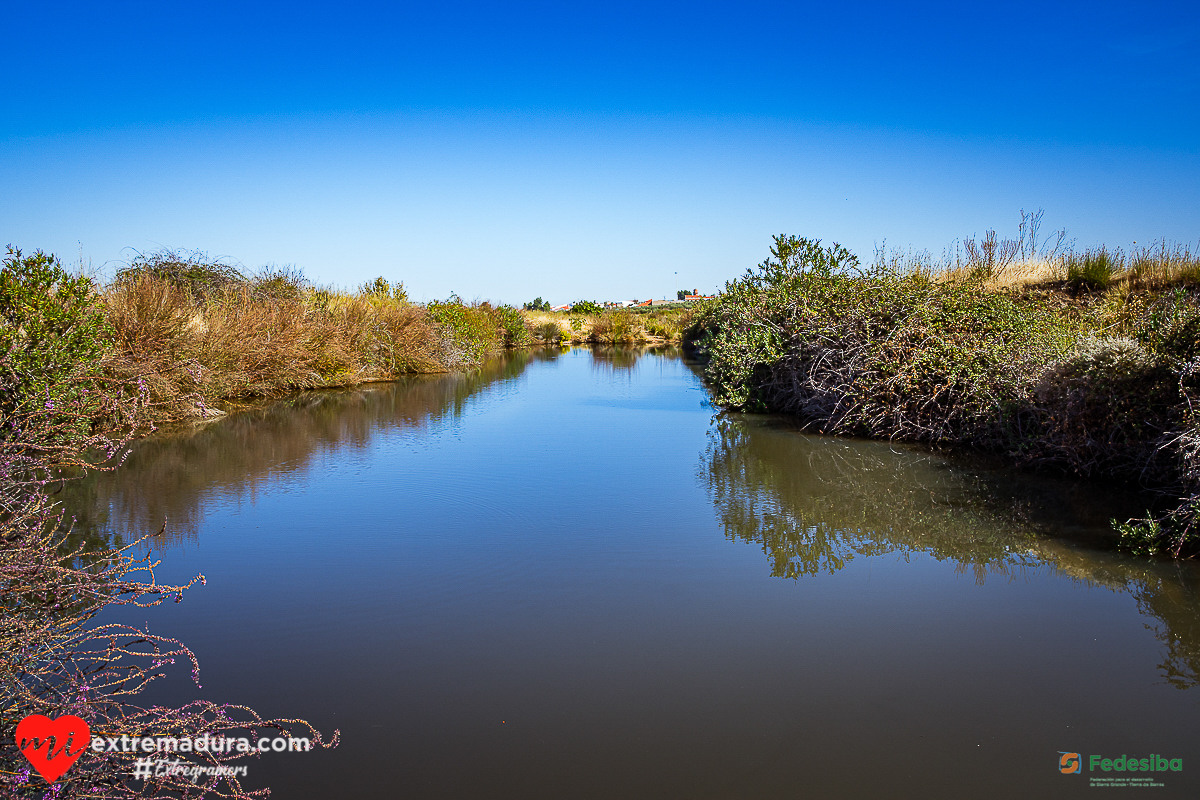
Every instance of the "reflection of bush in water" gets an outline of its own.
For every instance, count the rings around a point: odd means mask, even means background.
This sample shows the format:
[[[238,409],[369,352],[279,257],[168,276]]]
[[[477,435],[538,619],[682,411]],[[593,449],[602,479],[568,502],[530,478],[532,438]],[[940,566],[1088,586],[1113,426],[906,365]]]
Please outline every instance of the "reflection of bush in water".
[[[531,361],[556,359],[554,351],[520,351],[492,360],[477,372],[410,376],[394,382],[363,385],[354,390],[308,391],[263,407],[241,412],[201,427],[154,437],[137,443],[122,469],[67,483],[61,496],[69,514],[76,517],[75,533],[87,537],[102,537],[118,543],[161,531],[166,523],[164,535],[153,540],[157,548],[195,537],[204,514],[204,500],[217,494],[253,498],[262,486],[284,474],[304,471],[315,454],[332,447],[365,448],[379,431],[420,427],[462,414],[470,398],[489,387],[517,378]]]
[[[974,568],[981,580],[989,571],[1007,574],[1012,568],[1037,566],[1041,560],[1030,553],[1033,537],[972,508],[972,485],[962,474],[939,468],[931,458],[912,452],[896,452],[881,444],[809,437],[752,427],[725,418],[714,428],[705,461],[711,494],[729,538],[760,543],[771,560],[773,576],[795,577],[840,569],[856,555],[925,552]]]
[[[701,471],[728,538],[759,544],[770,561],[772,576],[793,578],[840,570],[856,556],[926,553],[940,560],[952,560],[982,583],[988,575],[1010,576],[1033,570],[1052,570],[1055,574],[1094,586],[1129,592],[1166,650],[1160,668],[1167,681],[1183,689],[1200,683],[1200,575],[1194,565],[1131,558],[1120,554],[1084,549],[1039,534],[1041,510],[1019,506],[990,490],[984,481],[933,456],[913,451],[896,451],[882,443],[805,436],[745,420],[723,418],[714,426]]]
[[[1186,688],[1200,684],[1200,598],[1195,581],[1180,580],[1160,573],[1146,575],[1141,582],[1130,581],[1129,589],[1136,599],[1141,614],[1159,619],[1162,624],[1152,626],[1156,637],[1164,646],[1166,654],[1160,667],[1169,683],[1179,688]]]
[[[677,357],[681,352],[678,346],[670,345],[665,346],[641,347],[594,345],[590,350],[593,368],[600,370],[615,372],[632,370],[643,355],[651,355],[667,357]]]

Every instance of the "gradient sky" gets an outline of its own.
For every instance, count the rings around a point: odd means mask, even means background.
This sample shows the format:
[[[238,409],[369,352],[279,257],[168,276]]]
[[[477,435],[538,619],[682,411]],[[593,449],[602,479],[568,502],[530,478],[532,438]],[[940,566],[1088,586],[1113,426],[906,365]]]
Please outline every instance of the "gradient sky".
[[[955,239],[994,229],[1014,234],[1020,210],[1045,209],[1044,230],[1064,226],[1080,245],[1124,246],[1161,237],[1195,244],[1200,237],[1200,3],[508,3],[19,3],[0,0],[0,98],[0,241],[111,269],[140,251],[196,248],[246,266],[294,264],[316,281],[350,287],[379,274],[405,282],[415,300],[462,296],[518,303],[539,295],[554,301],[661,297],[681,287],[712,291],[765,257],[771,234],[785,232],[841,242],[868,260],[877,244],[941,251]]]

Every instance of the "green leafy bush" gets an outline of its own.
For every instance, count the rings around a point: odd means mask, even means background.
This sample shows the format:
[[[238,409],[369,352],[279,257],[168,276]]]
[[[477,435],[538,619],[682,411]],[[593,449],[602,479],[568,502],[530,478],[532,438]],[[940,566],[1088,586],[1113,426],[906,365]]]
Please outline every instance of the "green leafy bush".
[[[0,273],[0,351],[7,354],[5,372],[0,377],[0,418],[7,418],[34,409],[54,409],[88,404],[89,379],[98,375],[100,357],[109,347],[109,331],[102,313],[95,300],[93,285],[89,278],[69,275],[55,256],[38,251],[28,256],[10,246],[7,250]]]
[[[926,273],[882,269],[860,270],[858,259],[844,247],[792,236],[776,236],[770,258],[727,287],[721,298],[700,307],[686,339],[707,358],[706,374],[718,403],[736,409],[793,411],[823,431],[935,441],[971,441],[996,445],[1007,442],[1016,422],[1013,415],[1025,404],[1045,366],[1069,352],[1075,329],[1060,318],[1002,294],[986,291],[980,281],[936,281]]]
[[[1146,305],[1143,313],[1126,322],[1126,326],[1139,340],[1153,351],[1174,360],[1184,362],[1191,361],[1200,355],[1200,304],[1194,294],[1180,288],[1160,295]]]
[[[510,348],[523,346],[532,343],[533,335],[523,315],[516,308],[506,305],[501,305],[493,310],[492,314],[500,330],[503,347]]]
[[[398,302],[408,302],[408,294],[402,281],[394,284],[389,283],[386,279],[381,276],[372,281],[364,284],[358,289],[360,294],[368,296],[386,299],[392,299]]]
[[[572,314],[595,315],[603,313],[603,307],[592,301],[578,301],[572,305],[569,310]]]
[[[465,304],[457,295],[452,295],[448,300],[432,302],[427,305],[427,312],[443,333],[446,351],[446,363],[454,368],[465,366],[476,366],[489,354],[499,349],[503,342],[498,327],[489,307]]]

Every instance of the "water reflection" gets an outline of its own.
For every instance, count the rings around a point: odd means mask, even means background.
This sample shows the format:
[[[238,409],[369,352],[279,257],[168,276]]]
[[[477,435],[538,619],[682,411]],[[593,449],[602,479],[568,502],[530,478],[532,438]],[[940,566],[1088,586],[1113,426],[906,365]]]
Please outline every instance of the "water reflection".
[[[761,547],[773,576],[795,579],[836,572],[867,556],[928,557],[949,561],[979,582],[1048,572],[1132,596],[1161,643],[1164,655],[1159,667],[1164,680],[1183,689],[1200,683],[1200,592],[1196,566],[1127,558],[1103,548],[1110,517],[1140,513],[1142,500],[1090,485],[974,465],[884,443],[804,436],[774,417],[717,417],[699,469],[727,538]],[[140,441],[123,468],[67,484],[61,495],[79,533],[117,543],[154,533],[156,550],[196,538],[214,499],[253,500],[262,489],[304,472],[323,452],[364,450],[384,431],[427,428],[456,419],[473,399],[487,392],[504,391],[533,361],[554,361],[567,351],[551,348],[502,358],[473,374],[417,377],[345,391],[307,393],[208,425]],[[646,353],[673,356],[674,350],[594,348],[589,369],[630,375]],[[659,407],[652,403],[645,419],[651,420]]]
[[[855,558],[891,554],[906,558],[918,553],[954,562],[981,584],[991,576],[1013,577],[1044,569],[1094,586],[1132,593],[1165,649],[1159,668],[1166,681],[1182,689],[1200,683],[1200,578],[1195,565],[1136,559],[1087,545],[1111,537],[1108,520],[1137,510],[1143,498],[1066,479],[978,469],[930,453],[894,447],[886,443],[804,436],[778,420],[753,416],[717,418],[700,470],[728,539],[760,545],[775,577],[795,578],[839,571]]]
[[[156,550],[194,540],[202,524],[206,498],[219,497],[254,500],[261,487],[306,469],[315,455],[331,448],[364,450],[375,435],[389,430],[424,427],[460,416],[471,397],[517,379],[532,361],[553,361],[563,352],[556,348],[506,354],[474,372],[444,375],[411,376],[395,382],[365,385],[352,390],[307,392],[200,427],[170,431],[137,443],[122,468],[67,483],[59,497],[74,520],[75,535],[119,545],[147,535]]]
[[[668,357],[679,357],[681,351],[677,346],[669,345],[661,345],[642,347],[596,345],[591,348],[591,364],[593,368],[599,371],[611,373],[628,373],[632,371],[642,357],[646,355],[652,355]]]

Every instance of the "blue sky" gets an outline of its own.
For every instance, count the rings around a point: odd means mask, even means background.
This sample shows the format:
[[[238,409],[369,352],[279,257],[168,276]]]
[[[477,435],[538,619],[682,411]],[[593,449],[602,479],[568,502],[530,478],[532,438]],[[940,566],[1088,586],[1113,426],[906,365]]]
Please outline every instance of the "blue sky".
[[[662,296],[680,288],[714,289],[763,258],[772,233],[786,232],[842,242],[866,258],[878,243],[941,252],[952,240],[991,229],[1014,231],[1021,209],[1045,208],[1045,227],[1065,227],[1081,246],[1166,238],[1195,243],[1200,237],[1200,7],[1194,3],[1056,4],[555,3],[495,4],[4,3],[0,7],[6,42],[0,50],[0,177],[0,241],[109,267],[141,251],[166,247],[204,250],[253,268],[268,263],[297,265],[316,281],[351,286],[380,274],[406,282],[418,300],[460,296],[517,303],[540,295],[556,301]]]

